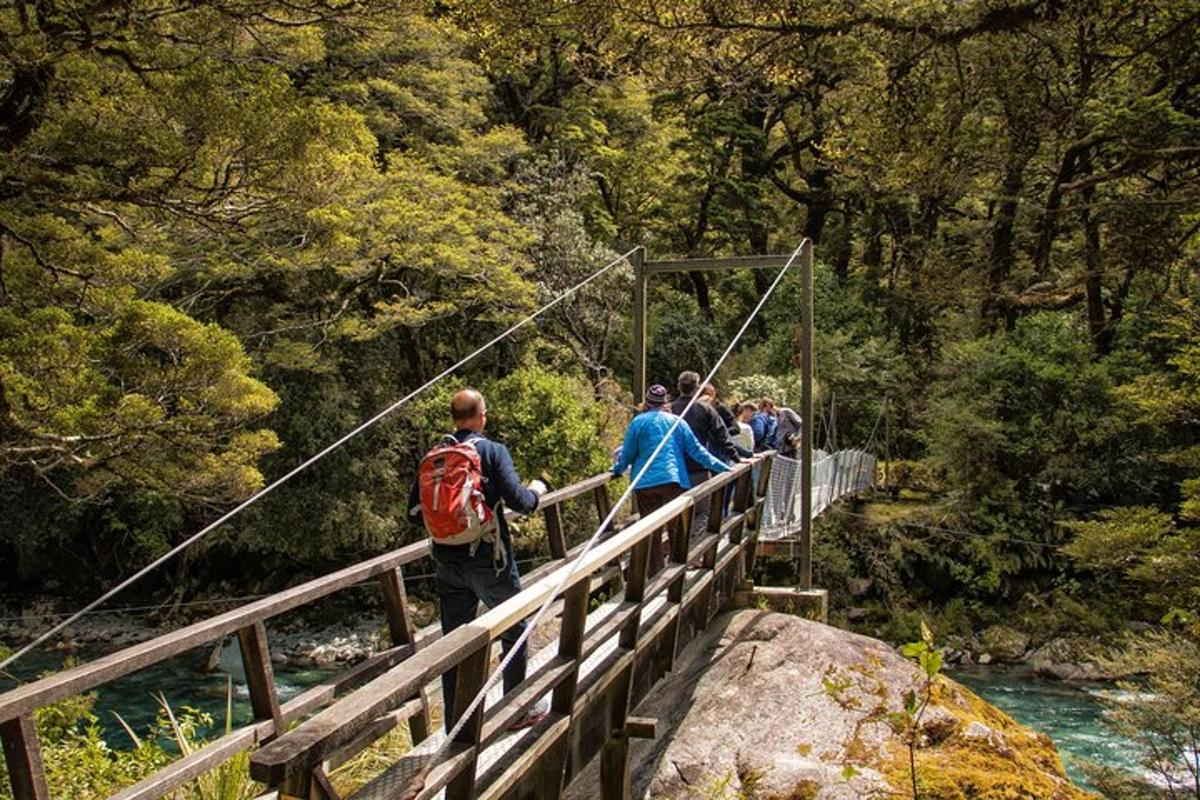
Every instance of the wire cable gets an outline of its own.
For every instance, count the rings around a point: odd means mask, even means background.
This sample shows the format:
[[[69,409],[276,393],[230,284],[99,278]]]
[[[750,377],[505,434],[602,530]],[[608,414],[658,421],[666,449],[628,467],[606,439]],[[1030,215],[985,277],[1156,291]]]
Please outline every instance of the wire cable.
[[[640,470],[629,482],[628,486],[577,555],[561,569],[562,574],[555,586],[532,617],[528,618],[525,629],[453,726],[427,763],[421,785],[414,788],[419,792],[423,785],[424,776],[443,755],[467,722],[485,700],[487,695],[503,675],[504,670],[522,649],[548,609],[563,590],[568,581],[632,494],[637,483],[647,471],[663,448],[671,439],[687,413],[701,397],[698,391],[674,420]],[[700,385],[710,382],[746,331],[807,243],[807,238],[795,250]]]
[[[31,642],[0,662],[0,669],[4,669],[92,610],[99,606],[216,529],[291,479],[379,422],[405,404],[515,332],[536,319],[568,297],[574,294],[629,257],[638,248],[633,248],[610,262],[573,287],[564,291],[536,311],[510,327],[400,399],[379,412],[254,494],[146,566],[64,620],[54,625]]]

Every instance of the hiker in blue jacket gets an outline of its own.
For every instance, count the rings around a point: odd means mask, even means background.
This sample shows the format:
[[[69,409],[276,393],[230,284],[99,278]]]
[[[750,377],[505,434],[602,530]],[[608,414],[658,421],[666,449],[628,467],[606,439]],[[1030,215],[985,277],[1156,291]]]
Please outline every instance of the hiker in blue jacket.
[[[670,439],[651,462],[650,458],[677,418],[666,409],[670,399],[665,388],[657,384],[646,390],[645,410],[634,417],[626,431],[622,448],[612,469],[613,474],[619,476],[632,467],[631,476],[637,476],[649,460],[650,465],[636,482],[634,487],[639,513],[644,516],[666,504],[690,487],[686,456],[713,473],[727,472],[729,468],[722,460],[711,453],[700,443],[688,425],[682,422],[675,427]],[[648,574],[656,574],[664,565],[661,535],[652,536]]]
[[[759,412],[751,419],[750,423],[754,436],[756,453],[766,450],[775,449],[776,445],[777,420],[775,402],[770,398],[763,398],[759,404]]]

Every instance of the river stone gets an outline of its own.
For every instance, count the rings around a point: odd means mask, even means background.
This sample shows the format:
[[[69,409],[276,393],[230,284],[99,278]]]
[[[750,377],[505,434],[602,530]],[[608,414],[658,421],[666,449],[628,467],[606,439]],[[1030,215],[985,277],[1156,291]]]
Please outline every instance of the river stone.
[[[1052,640],[1033,652],[1029,659],[1034,672],[1039,675],[1067,681],[1092,681],[1117,678],[1088,657],[1097,649],[1097,644],[1092,640],[1080,637],[1064,637]]]
[[[683,651],[673,670],[637,708],[635,714],[659,719],[659,737],[654,741],[634,740],[630,746],[633,798],[681,798],[736,797],[841,800],[899,795],[911,790],[907,752],[898,722],[907,691],[921,692],[925,680],[914,664],[883,642],[792,616],[745,609],[717,618],[706,632]],[[950,679],[940,676],[923,719],[916,757],[923,795],[931,800],[969,797],[980,800],[1026,797],[1050,800],[1083,800],[1088,797],[1069,782],[1050,739],[1030,731]],[[598,797],[598,757],[590,763],[565,794],[574,800]]]
[[[1001,625],[995,625],[984,630],[980,636],[982,648],[997,661],[1004,662],[1013,662],[1020,661],[1027,651],[1029,644],[1029,637],[1022,632],[1010,627]]]

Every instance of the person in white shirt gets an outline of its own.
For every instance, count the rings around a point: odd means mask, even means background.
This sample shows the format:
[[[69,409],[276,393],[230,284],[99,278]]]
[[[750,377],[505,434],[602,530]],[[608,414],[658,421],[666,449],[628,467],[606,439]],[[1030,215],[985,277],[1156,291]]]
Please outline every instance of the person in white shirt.
[[[755,440],[753,430],[749,422],[758,409],[753,402],[742,402],[737,406],[736,417],[739,433],[733,438],[734,444],[748,451],[754,452]]]

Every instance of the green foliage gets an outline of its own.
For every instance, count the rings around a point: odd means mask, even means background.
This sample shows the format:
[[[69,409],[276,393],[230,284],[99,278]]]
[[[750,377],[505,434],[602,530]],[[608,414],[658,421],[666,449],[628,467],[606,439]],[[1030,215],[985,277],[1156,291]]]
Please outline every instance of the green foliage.
[[[83,694],[38,709],[34,715],[40,741],[48,786],[53,796],[84,800],[100,800],[161,770],[175,759],[174,752],[184,757],[207,744],[200,732],[211,728],[213,720],[208,714],[186,707],[177,715],[163,696],[157,696],[161,710],[155,722],[144,735],[138,735],[118,717],[116,721],[129,742],[110,742],[109,732],[93,712],[95,694]],[[163,800],[250,800],[259,795],[263,788],[249,779],[249,752],[244,752],[167,795]],[[4,766],[0,761],[0,800],[12,800]],[[232,687],[231,683],[227,691],[225,733],[230,732],[232,721]]]
[[[752,402],[768,397],[774,400],[777,406],[790,406],[798,403],[800,395],[800,379],[798,374],[780,376],[759,374],[737,376],[729,382],[728,394],[732,397]]]
[[[618,433],[610,429],[604,407],[593,398],[590,387],[576,378],[547,370],[538,366],[526,366],[518,369],[488,386],[489,424],[510,449],[519,473],[530,478],[545,474],[552,485],[563,486],[600,472],[611,465],[609,444]]]
[[[723,332],[705,318],[698,306],[689,297],[678,295],[665,302],[653,304],[650,311],[649,342],[647,357],[648,384],[663,383],[674,397],[678,373],[691,369],[703,375],[708,374],[727,345]]]
[[[251,800],[261,794],[264,788],[249,777],[250,753],[243,751],[173,793],[171,800]],[[160,708],[158,727],[164,729],[164,718],[169,727],[171,740],[183,758],[202,748],[206,744],[199,732],[212,726],[212,716],[184,706],[182,715],[176,715],[165,697],[160,693],[157,698]],[[227,684],[224,733],[229,734],[232,729],[232,708],[233,686],[231,678]],[[134,741],[139,739],[126,727]]]
[[[1120,687],[1125,697],[1113,699],[1105,718],[1106,724],[1139,745],[1143,754],[1142,765],[1154,784],[1115,769],[1098,766],[1089,767],[1089,777],[1106,797],[1121,798],[1200,797],[1195,781],[1200,750],[1196,744],[1197,711],[1200,707],[1200,631],[1191,625],[1151,634],[1127,645],[1112,662],[1113,669],[1146,674],[1144,681],[1122,683]]]
[[[901,710],[888,714],[888,721],[895,733],[900,736],[908,751],[909,774],[913,800],[921,800],[920,781],[917,769],[916,752],[921,742],[923,717],[933,699],[933,693],[939,681],[943,662],[942,651],[934,647],[933,633],[923,620],[920,624],[920,639],[904,645],[901,649],[902,655],[917,662],[923,676],[922,682],[918,690],[908,690],[904,696],[904,704]]]

